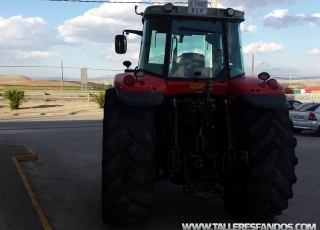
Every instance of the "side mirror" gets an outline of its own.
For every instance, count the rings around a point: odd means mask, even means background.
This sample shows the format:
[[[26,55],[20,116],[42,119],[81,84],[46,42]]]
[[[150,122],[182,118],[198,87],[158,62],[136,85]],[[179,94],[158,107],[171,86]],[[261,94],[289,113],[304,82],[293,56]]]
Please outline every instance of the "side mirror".
[[[125,36],[123,35],[116,35],[115,40],[115,52],[118,54],[125,54],[127,50],[127,40]]]

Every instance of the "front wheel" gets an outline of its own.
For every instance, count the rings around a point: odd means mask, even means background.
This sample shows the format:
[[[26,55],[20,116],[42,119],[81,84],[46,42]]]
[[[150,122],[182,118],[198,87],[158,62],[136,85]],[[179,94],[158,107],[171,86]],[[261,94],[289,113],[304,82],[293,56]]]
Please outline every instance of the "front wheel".
[[[150,218],[153,204],[154,185],[155,149],[154,138],[155,134],[154,119],[154,112],[152,108],[127,106],[119,102],[115,89],[110,89],[106,91],[105,99],[103,127],[103,144],[102,167],[102,216],[104,221],[110,223],[123,224],[127,224],[143,222]]]
[[[242,167],[236,168],[227,173],[224,199],[225,206],[228,212],[234,216],[248,218],[261,218],[270,217],[281,214],[283,210],[288,208],[288,200],[293,197],[292,185],[296,182],[295,166],[299,162],[295,155],[296,140],[292,133],[292,123],[288,116],[288,112],[285,108],[281,109],[267,109],[251,107],[243,103],[242,105],[235,109],[234,116],[235,137],[236,147],[242,151],[247,152],[249,160],[247,165]]]

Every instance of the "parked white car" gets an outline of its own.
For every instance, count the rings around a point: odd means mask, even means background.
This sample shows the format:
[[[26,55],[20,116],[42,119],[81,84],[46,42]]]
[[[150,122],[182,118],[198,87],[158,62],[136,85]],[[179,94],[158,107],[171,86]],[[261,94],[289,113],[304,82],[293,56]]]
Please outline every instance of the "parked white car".
[[[297,133],[301,133],[302,130],[311,130],[315,131],[317,136],[320,136],[320,103],[305,103],[292,110],[289,110],[289,114],[290,118],[293,122],[294,128],[294,133],[299,134]]]

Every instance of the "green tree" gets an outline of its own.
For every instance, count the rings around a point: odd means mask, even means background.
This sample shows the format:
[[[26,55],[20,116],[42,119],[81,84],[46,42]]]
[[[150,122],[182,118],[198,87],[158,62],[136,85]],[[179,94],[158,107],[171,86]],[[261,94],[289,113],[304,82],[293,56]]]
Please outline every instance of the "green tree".
[[[10,103],[9,105],[11,110],[15,109],[19,109],[19,106],[23,103],[24,99],[24,91],[15,89],[10,89],[5,91],[3,96],[10,101]]]
[[[105,97],[105,91],[100,91],[99,94],[94,94],[92,95],[93,99],[93,101],[97,103],[99,106],[99,108],[103,108],[104,107]]]

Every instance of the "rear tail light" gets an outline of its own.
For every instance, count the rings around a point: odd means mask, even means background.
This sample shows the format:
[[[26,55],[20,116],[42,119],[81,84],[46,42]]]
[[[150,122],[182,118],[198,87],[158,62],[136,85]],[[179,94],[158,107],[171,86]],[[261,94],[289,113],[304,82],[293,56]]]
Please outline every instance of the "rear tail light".
[[[309,120],[313,121],[317,121],[317,117],[316,114],[312,113],[310,113],[308,119]]]
[[[128,86],[133,86],[134,85],[136,80],[134,76],[130,75],[126,75],[123,80],[124,84]]]
[[[276,80],[274,79],[269,79],[271,80],[267,81],[268,84],[271,89],[275,89],[278,88],[278,84]]]

